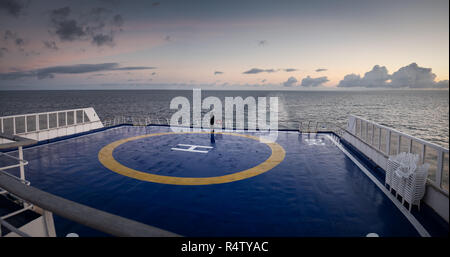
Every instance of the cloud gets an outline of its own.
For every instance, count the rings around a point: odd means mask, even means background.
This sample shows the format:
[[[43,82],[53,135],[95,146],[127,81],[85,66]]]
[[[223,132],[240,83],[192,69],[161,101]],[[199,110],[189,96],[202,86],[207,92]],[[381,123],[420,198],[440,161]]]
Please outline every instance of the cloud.
[[[440,80],[442,81],[436,82],[434,87],[439,88],[449,88],[449,80]]]
[[[152,72],[151,74],[152,76],[156,75],[156,72]]]
[[[338,87],[360,87],[362,86],[361,82],[361,78],[360,75],[354,74],[353,73],[344,76],[344,79],[339,82]]]
[[[56,34],[62,41],[71,41],[82,38],[86,33],[82,25],[80,25],[78,20],[72,19],[68,19],[71,12],[71,7],[65,7],[56,9],[50,11],[50,19]]]
[[[215,70],[214,75],[219,75],[224,73],[220,71],[216,71]]]
[[[267,44],[267,40],[262,40],[258,41],[258,46],[265,46]]]
[[[328,70],[324,68],[320,68],[315,70],[317,72],[321,72],[326,71]]]
[[[11,41],[20,51],[24,51],[24,47],[27,43],[27,41],[19,36],[16,32],[13,32],[9,30],[6,30],[3,37],[4,41]]]
[[[294,77],[289,77],[288,80],[283,83],[284,86],[289,87],[294,85],[299,81]]]
[[[97,34],[92,37],[92,43],[98,46],[106,45],[113,46],[114,46],[113,37],[113,35],[111,34],[107,35],[103,34]]]
[[[59,48],[57,46],[55,41],[43,41],[44,46],[49,49],[54,50],[58,50]]]
[[[80,14],[77,19],[71,18],[72,14],[72,10],[69,6],[51,10],[49,15],[50,19],[51,27],[50,31],[58,36],[61,41],[81,41],[90,40],[93,45],[102,46],[106,45],[110,46],[114,46],[114,36],[116,31],[122,31],[122,27],[124,23],[123,17],[119,14],[117,14],[111,17],[111,11],[100,7],[92,8],[89,12]]]
[[[160,2],[154,2],[153,4],[152,2],[152,7],[156,7],[160,5]]]
[[[378,87],[391,88],[400,88],[404,87],[415,88],[444,88],[448,87],[448,81],[440,81],[438,82],[434,81],[436,77],[431,68],[427,68],[419,67],[415,62],[403,67],[389,76],[387,69],[383,66],[375,65],[371,71],[365,73],[364,77],[361,78],[360,75],[352,74],[347,75],[339,82],[338,87],[359,87],[374,88]]]
[[[21,13],[25,6],[25,5],[22,1],[14,0],[1,0],[0,3],[0,10],[2,10],[8,14],[15,17],[18,17]]]
[[[243,72],[243,74],[255,74],[265,72],[269,73],[276,72],[274,69],[265,69],[253,68],[247,71]]]
[[[375,65],[372,69],[371,71],[365,73],[364,77],[362,79],[363,85],[364,83],[367,87],[374,86],[383,87],[387,85],[387,80],[389,80],[390,76],[385,66],[383,66]]]
[[[117,27],[122,27],[124,24],[124,20],[122,16],[118,14],[114,16],[112,20],[112,24]]]
[[[0,80],[13,80],[23,78],[32,77],[36,77],[39,79],[50,78],[54,78],[54,74],[79,74],[95,72],[104,71],[112,71],[135,70],[141,70],[156,69],[156,67],[137,66],[133,67],[119,67],[119,63],[104,63],[100,64],[81,64],[65,66],[56,66],[26,71],[20,71],[5,73],[0,73]]]
[[[286,72],[292,72],[297,71],[297,69],[289,68],[283,70]]]
[[[309,76],[308,76],[302,80],[301,85],[303,87],[317,87],[323,84],[324,83],[329,81],[326,76],[316,78],[312,78]]]
[[[164,40],[170,42],[171,41],[171,37],[169,36],[165,36]]]
[[[156,67],[140,66],[132,66],[130,67],[116,68],[112,70],[143,70],[152,69],[156,69]]]
[[[400,87],[421,88],[426,88],[433,87],[436,83],[435,81],[436,75],[431,72],[432,68],[427,68],[419,67],[416,63],[412,63],[409,65],[401,68],[397,71],[392,74],[391,82],[391,86],[396,88]]]
[[[8,49],[4,47],[1,47],[0,50],[0,57],[3,57],[4,53],[7,53],[8,51]]]
[[[338,86],[341,87],[385,87],[388,85],[387,81],[391,78],[385,66],[375,65],[371,71],[365,73],[364,77],[361,78],[360,75],[352,74],[345,76],[343,80],[341,80]]]

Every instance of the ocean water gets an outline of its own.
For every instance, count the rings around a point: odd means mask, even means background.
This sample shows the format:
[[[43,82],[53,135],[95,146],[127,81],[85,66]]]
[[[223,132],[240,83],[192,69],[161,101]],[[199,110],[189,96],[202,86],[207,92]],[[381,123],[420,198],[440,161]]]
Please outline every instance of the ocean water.
[[[325,121],[335,123],[342,126],[346,124],[349,114],[354,114],[448,148],[449,140],[449,98],[448,91],[424,90],[379,90],[375,91],[294,91],[202,91],[202,98],[209,96],[215,96],[222,100],[227,96],[256,97],[268,97],[275,96],[279,98],[279,128],[298,128],[299,121]],[[184,96],[192,100],[192,90],[118,90],[94,91],[80,90],[78,91],[0,91],[0,116],[60,110],[87,107],[93,107],[101,119],[107,119],[119,116],[151,117],[161,119],[168,119],[176,111],[169,108],[170,101],[177,96]]]

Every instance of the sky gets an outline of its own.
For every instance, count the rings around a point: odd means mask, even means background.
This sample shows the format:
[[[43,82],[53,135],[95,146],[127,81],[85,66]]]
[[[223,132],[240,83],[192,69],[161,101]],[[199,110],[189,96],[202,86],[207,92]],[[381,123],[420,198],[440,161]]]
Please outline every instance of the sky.
[[[448,90],[449,68],[449,0],[393,0],[387,1],[341,0],[289,1],[243,0],[239,1],[191,0],[130,1],[112,0],[47,1],[43,0],[0,0],[0,90],[23,89],[143,89],[151,88],[186,89],[190,88],[299,90],[306,89],[443,88]]]

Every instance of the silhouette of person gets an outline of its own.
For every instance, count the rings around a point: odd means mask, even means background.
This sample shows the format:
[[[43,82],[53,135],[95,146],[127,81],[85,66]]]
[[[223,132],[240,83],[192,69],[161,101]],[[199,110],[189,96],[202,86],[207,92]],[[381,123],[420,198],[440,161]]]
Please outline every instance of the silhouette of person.
[[[214,115],[211,115],[210,121],[210,125],[212,130],[211,137],[211,143],[213,143],[214,145],[215,141],[214,132],[214,127],[215,119]]]
[[[215,122],[215,117],[213,114],[210,119],[210,125],[212,129]]]

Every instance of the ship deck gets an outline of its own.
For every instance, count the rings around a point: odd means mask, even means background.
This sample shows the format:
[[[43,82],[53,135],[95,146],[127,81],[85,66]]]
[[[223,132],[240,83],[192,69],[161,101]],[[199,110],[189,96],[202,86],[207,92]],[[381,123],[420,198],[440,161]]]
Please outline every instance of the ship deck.
[[[301,133],[293,131],[279,131],[276,143],[265,143],[257,140],[258,132],[238,131],[212,134],[208,131],[189,133],[173,133],[167,126],[153,126],[139,127],[124,125],[24,149],[24,157],[29,163],[26,169],[26,177],[33,186],[62,197],[105,211],[161,228],[185,236],[254,236],[277,237],[281,236],[310,237],[364,237],[371,232],[383,237],[404,236],[413,237],[426,235],[427,231],[419,222],[420,218],[410,214],[395,203],[383,187],[383,177],[347,148],[336,141],[335,135],[328,133]],[[103,234],[55,215],[56,235],[62,236],[73,232],[83,236],[99,236]]]

